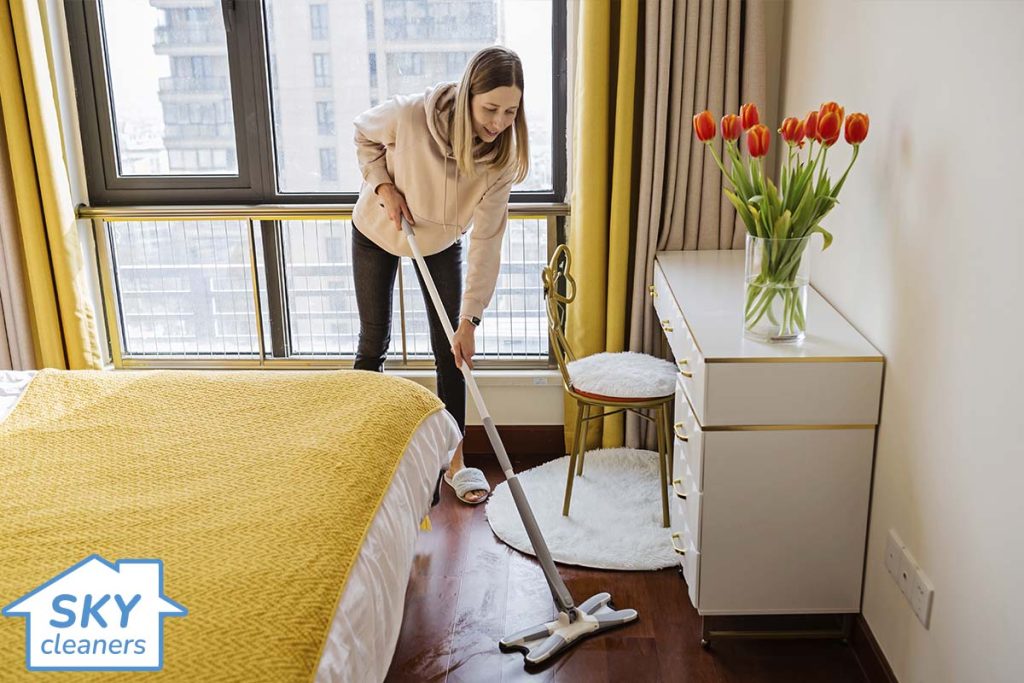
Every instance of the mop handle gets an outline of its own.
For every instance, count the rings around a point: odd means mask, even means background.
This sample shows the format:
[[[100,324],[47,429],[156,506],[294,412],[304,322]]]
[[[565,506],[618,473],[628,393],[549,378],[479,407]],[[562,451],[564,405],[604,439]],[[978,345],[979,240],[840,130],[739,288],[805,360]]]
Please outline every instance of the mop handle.
[[[440,320],[450,345],[454,347],[454,331],[432,277],[428,270],[417,242],[412,227],[403,215],[402,222],[403,230],[409,243],[419,270],[426,286],[436,312]],[[482,419],[490,418],[485,403],[467,362],[463,362],[460,369],[465,378],[467,386]],[[502,463],[503,468],[511,469],[510,465]]]
[[[512,467],[505,449],[467,362],[463,361],[461,368],[468,388],[480,415],[486,432],[500,464],[523,523],[546,578],[555,601],[561,610],[574,613],[575,608],[572,596],[556,569],[548,547],[538,526],[521,485]],[[454,342],[454,332],[437,289],[420,250],[412,227],[403,216],[402,227],[421,275],[450,344]]]

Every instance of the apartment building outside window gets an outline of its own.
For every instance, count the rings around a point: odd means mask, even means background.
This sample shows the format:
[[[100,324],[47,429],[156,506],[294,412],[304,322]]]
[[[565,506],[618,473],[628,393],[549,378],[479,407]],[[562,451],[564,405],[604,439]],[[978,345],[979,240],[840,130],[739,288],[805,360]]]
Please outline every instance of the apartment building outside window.
[[[322,181],[333,181],[337,180],[337,156],[335,148],[323,148],[319,150],[320,168],[320,176]]]
[[[310,9],[311,39],[315,40],[325,40],[329,38],[328,7],[326,4],[311,4]]]
[[[320,88],[325,88],[330,87],[332,83],[331,72],[330,55],[326,53],[313,53],[314,86]]]
[[[333,101],[322,101],[316,103],[317,128],[320,135],[335,135],[334,106]]]

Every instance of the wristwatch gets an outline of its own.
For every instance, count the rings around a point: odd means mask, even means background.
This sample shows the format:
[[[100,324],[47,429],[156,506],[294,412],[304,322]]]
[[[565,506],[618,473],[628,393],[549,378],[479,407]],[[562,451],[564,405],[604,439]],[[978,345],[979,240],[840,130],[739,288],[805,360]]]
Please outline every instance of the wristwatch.
[[[460,318],[470,322],[474,327],[478,327],[481,321],[479,317],[465,315]]]

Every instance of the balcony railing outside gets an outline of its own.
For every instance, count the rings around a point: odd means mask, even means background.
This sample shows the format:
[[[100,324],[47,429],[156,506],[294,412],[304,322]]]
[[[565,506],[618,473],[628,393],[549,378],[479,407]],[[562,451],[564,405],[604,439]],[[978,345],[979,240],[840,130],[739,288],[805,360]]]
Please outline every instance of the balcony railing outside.
[[[334,207],[158,207],[79,210],[81,216],[93,218],[103,272],[103,289],[113,361],[118,366],[260,365],[351,365],[358,339],[359,325],[351,266],[351,225],[349,214]],[[477,334],[477,358],[483,366],[547,366],[549,349],[540,274],[555,243],[558,216],[567,213],[562,205],[513,209],[503,246],[502,265],[492,303]],[[426,310],[412,261],[404,258],[394,292],[390,363],[412,367],[432,365]],[[275,347],[274,327],[283,327],[287,353],[281,353],[280,334]],[[263,249],[269,238],[280,258],[268,259]],[[275,291],[282,291],[277,316],[271,316]],[[268,268],[275,276],[268,287]]]
[[[224,76],[195,77],[191,76],[167,76],[159,78],[159,88],[161,92],[194,93],[210,93],[221,94],[228,93],[228,79]]]

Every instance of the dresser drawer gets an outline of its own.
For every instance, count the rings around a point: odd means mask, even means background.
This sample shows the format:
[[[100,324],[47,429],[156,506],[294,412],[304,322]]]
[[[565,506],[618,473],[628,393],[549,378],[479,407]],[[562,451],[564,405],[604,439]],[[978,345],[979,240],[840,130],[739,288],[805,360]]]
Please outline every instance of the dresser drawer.
[[[827,362],[736,362],[726,360],[707,362],[706,392],[702,411],[695,403],[702,426],[758,425],[875,425],[878,420],[883,364],[879,362],[843,362],[839,360]]]
[[[680,377],[677,381],[677,385],[675,401],[675,420],[673,424],[673,438],[674,448],[681,453],[680,458],[684,460],[692,474],[695,490],[703,492],[704,434],[689,401],[683,386],[684,380]]]
[[[702,493],[695,488],[694,477],[689,467],[675,472],[673,481],[672,492],[676,505],[675,514],[684,516],[684,524],[696,548],[700,549]]]
[[[678,556],[684,579],[686,581],[688,594],[694,608],[698,608],[700,569],[701,556],[688,532],[685,530],[680,532],[673,531],[671,540],[674,549]]]
[[[704,400],[706,369],[703,356],[668,285],[660,268],[656,266],[654,272],[654,302],[659,321],[680,371],[680,380],[690,398],[691,402],[701,410]]]
[[[687,497],[687,531],[699,551],[706,579],[701,583],[701,614],[846,612],[858,610],[864,557],[874,430],[868,429],[774,429],[727,431],[710,431],[705,434],[704,488],[698,509],[699,522],[695,524]],[[698,544],[694,528],[700,530]]]

